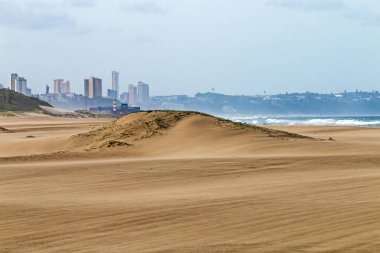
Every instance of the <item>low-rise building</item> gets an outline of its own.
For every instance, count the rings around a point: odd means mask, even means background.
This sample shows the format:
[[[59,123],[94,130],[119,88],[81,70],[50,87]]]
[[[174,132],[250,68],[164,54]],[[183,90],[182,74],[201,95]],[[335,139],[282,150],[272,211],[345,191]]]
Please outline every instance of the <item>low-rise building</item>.
[[[112,89],[107,89],[107,97],[112,98],[113,98],[117,99],[117,91]]]

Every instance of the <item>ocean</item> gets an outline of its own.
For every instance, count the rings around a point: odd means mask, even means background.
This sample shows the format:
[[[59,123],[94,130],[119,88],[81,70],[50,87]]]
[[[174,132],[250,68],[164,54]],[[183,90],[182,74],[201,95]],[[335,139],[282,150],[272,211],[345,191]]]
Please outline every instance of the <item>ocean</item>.
[[[228,116],[230,117],[224,117],[237,122],[242,122],[251,124],[264,125],[305,125],[328,126],[380,126],[380,116],[312,116],[297,116],[299,117],[291,116],[266,117],[262,116]]]

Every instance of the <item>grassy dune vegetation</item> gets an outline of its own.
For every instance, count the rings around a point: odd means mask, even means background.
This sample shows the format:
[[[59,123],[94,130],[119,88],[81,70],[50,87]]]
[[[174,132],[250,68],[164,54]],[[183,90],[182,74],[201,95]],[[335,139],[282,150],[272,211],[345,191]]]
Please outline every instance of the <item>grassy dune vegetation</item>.
[[[0,111],[7,112],[9,111],[26,112],[36,111],[40,110],[40,105],[47,106],[51,106],[49,103],[42,101],[37,98],[29,97],[17,92],[11,91],[13,90],[4,89],[0,89]]]

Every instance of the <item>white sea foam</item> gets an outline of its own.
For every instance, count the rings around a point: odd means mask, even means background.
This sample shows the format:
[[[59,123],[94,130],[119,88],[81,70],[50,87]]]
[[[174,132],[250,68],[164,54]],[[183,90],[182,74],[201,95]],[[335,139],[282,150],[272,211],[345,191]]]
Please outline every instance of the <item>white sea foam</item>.
[[[237,120],[242,121],[246,120],[249,121],[249,120],[262,118],[263,117],[255,116],[233,116],[235,117],[231,117],[231,120]]]
[[[271,124],[295,125],[328,125],[335,126],[333,125],[342,126],[373,126],[380,125],[380,121],[366,121],[362,120],[346,119],[317,119],[319,118],[313,119],[300,120],[284,119],[271,119],[271,118],[266,120],[266,123]]]
[[[270,124],[276,124],[291,125],[300,124],[301,122],[302,121],[290,120],[284,119],[280,119],[268,118],[265,123]]]
[[[380,121],[368,121],[350,120],[336,120],[335,123],[337,125],[345,125],[362,126],[371,126],[380,125]]]
[[[314,125],[318,126],[319,125],[324,126],[322,125],[339,126],[380,126],[380,117],[348,117],[326,118],[294,117],[284,117],[272,118],[253,116],[244,116],[240,117],[232,117],[231,119],[238,122],[243,122],[251,124],[263,124],[286,125]]]

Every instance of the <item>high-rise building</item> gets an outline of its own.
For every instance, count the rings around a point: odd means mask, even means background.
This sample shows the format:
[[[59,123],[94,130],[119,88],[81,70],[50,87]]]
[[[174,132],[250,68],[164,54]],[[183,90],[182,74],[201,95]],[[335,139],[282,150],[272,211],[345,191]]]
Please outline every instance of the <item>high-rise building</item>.
[[[0,82],[0,89],[3,89],[4,87]]]
[[[119,73],[115,71],[112,71],[112,90],[116,92],[116,97],[113,97],[117,99],[119,98]]]
[[[85,79],[84,82],[84,95],[85,97],[89,97],[89,79]]]
[[[26,79],[22,77],[18,77],[16,80],[16,91],[25,95],[28,95],[27,81]]]
[[[138,103],[139,105],[143,105],[149,102],[149,85],[143,82],[139,82],[137,86],[138,99]]]
[[[96,98],[98,97],[102,97],[102,79],[96,78],[91,78],[90,81],[90,89],[91,91],[91,87],[93,87],[93,97]],[[91,85],[92,83],[92,86]]]
[[[14,73],[11,74],[10,86],[11,90],[16,91],[17,91],[16,88],[17,88],[16,85],[17,80],[18,76],[18,74]]]
[[[50,90],[50,86],[49,88],[48,84],[46,84],[45,94],[47,95],[51,92],[49,92]]]
[[[54,93],[57,94],[66,94],[70,93],[70,83],[69,81],[65,81],[62,79],[55,79],[57,80],[53,80],[53,85]]]
[[[65,94],[69,94],[70,92],[70,81],[65,81],[61,83],[60,88],[60,93]]]
[[[85,79],[84,82],[84,95],[87,97],[93,98],[102,97],[102,79],[96,78],[91,76],[89,79]]]
[[[53,90],[55,94],[61,93],[61,85],[64,80],[62,79],[55,79],[57,80],[53,80]]]
[[[137,106],[138,104],[138,94],[137,87],[134,85],[130,84],[128,88],[129,99],[128,100],[129,105],[133,106]]]
[[[31,96],[31,89],[28,89],[27,84],[27,80],[23,77],[19,77],[18,74],[14,73],[12,75],[11,73],[10,84],[10,89],[17,92],[21,93],[28,96]]]

